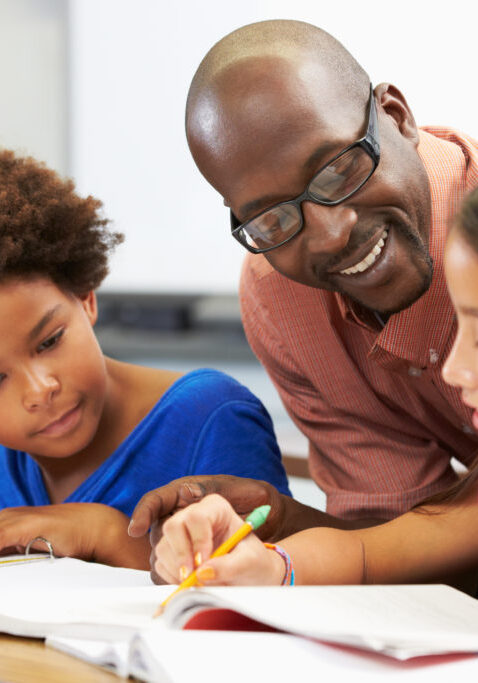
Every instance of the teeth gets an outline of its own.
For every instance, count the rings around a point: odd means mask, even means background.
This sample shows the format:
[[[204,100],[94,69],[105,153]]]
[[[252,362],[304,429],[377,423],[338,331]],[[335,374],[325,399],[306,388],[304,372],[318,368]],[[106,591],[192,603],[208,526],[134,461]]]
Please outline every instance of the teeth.
[[[350,275],[359,272],[363,272],[373,264],[378,256],[381,252],[388,234],[388,230],[384,230],[380,238],[376,244],[367,256],[358,263],[340,272],[342,274]]]

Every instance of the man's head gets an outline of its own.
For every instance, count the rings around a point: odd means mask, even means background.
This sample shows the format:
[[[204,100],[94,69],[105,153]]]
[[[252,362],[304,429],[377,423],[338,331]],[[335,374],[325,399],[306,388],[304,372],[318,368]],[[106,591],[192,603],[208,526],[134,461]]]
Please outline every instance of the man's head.
[[[382,312],[394,312],[408,306],[429,287],[432,269],[427,247],[430,212],[430,197],[426,173],[417,153],[418,135],[414,119],[400,91],[387,84],[377,86],[371,102],[369,77],[342,45],[328,34],[306,23],[290,21],[268,21],[244,27],[220,40],[203,59],[190,87],[186,117],[187,136],[192,154],[203,175],[220,192],[240,225],[281,202],[291,200],[314,188],[313,179],[319,171],[345,149],[365,136],[371,107],[376,107],[381,158],[377,168],[360,188],[343,201],[331,206],[316,202],[309,195],[301,203],[303,226],[288,242],[264,253],[271,265],[282,274],[305,285],[342,292],[367,307]],[[350,174],[351,164],[342,156],[340,168],[333,160],[326,172],[336,184],[340,172]],[[273,216],[266,214],[263,225],[277,230]]]

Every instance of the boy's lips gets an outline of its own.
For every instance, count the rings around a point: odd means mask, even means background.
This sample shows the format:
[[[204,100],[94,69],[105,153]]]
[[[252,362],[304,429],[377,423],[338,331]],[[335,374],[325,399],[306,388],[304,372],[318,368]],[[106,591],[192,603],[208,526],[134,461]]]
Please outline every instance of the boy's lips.
[[[80,403],[77,403],[74,407],[60,414],[60,416],[49,422],[39,430],[34,433],[38,435],[60,436],[70,431],[77,425],[80,415]]]

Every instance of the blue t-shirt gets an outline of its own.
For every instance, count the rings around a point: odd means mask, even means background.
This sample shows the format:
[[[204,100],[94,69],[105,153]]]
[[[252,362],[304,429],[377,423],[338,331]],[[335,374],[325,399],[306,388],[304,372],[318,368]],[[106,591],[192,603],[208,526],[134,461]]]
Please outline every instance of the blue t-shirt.
[[[141,421],[123,442],[64,502],[92,502],[110,505],[130,516],[135,506],[143,494],[174,479],[188,475],[215,474],[227,474],[264,480],[272,484],[282,493],[291,495],[270,417],[261,402],[246,388],[232,378],[216,370],[202,369],[187,374],[178,380],[166,391],[146,417]],[[28,454],[0,446],[0,509],[7,507],[46,505],[50,503],[39,466]]]

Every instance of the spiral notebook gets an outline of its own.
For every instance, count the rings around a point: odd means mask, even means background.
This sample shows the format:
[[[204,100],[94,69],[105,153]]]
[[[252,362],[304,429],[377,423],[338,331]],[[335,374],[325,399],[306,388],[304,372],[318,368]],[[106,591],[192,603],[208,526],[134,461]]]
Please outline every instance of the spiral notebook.
[[[44,638],[50,636],[112,641],[130,639],[138,632],[152,627],[156,629],[277,630],[319,640],[362,648],[404,659],[424,655],[457,652],[478,652],[478,601],[450,587],[441,585],[365,586],[219,587],[190,589],[179,593],[169,602],[163,615],[157,619],[152,618],[156,608],[174,589],[170,586],[155,586],[151,584],[149,572],[111,567],[68,558],[43,561],[3,564],[0,569],[0,631],[16,635]]]

